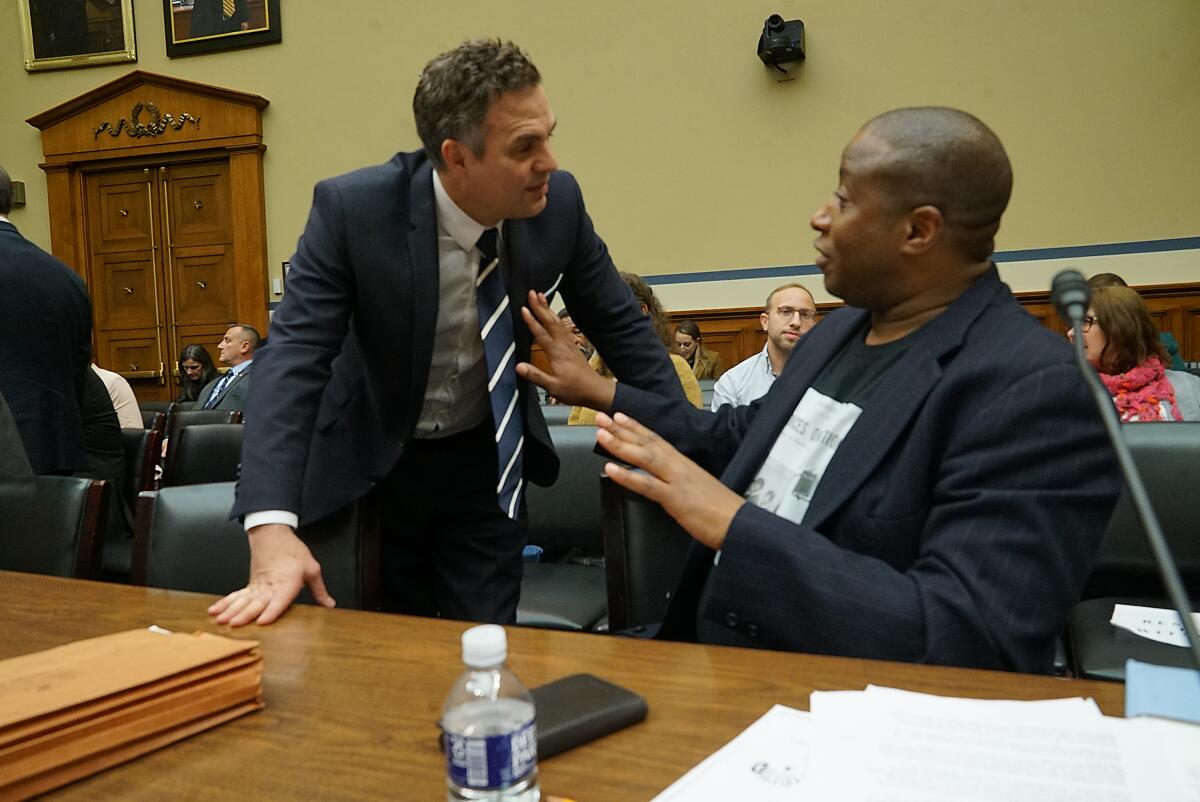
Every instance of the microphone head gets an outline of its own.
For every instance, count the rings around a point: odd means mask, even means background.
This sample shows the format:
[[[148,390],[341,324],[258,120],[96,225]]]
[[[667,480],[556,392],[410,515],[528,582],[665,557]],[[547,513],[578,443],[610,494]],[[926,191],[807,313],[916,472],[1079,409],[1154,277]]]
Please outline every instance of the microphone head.
[[[1091,297],[1091,287],[1079,271],[1072,269],[1068,269],[1059,272],[1052,280],[1051,289],[1051,299],[1063,320],[1070,324],[1084,316]]]

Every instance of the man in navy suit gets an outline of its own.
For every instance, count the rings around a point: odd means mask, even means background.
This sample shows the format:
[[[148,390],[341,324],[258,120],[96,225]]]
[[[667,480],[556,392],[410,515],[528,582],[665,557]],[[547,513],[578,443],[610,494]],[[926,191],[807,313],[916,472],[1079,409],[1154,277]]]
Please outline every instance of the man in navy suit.
[[[219,361],[230,369],[225,374],[210,381],[199,393],[196,404],[196,409],[244,410],[249,391],[253,364],[256,351],[260,346],[260,337],[256,329],[246,324],[235,324],[229,327],[217,347]]]
[[[34,473],[69,475],[86,467],[80,406],[90,372],[91,344],[91,307],[85,284],[79,276],[64,263],[25,240],[7,218],[12,206],[12,186],[8,174],[0,167],[0,394],[5,395]]]
[[[296,524],[323,518],[371,491],[379,494],[385,525],[381,573],[386,610],[504,623],[515,620],[525,540],[524,482],[553,483],[559,467],[535,393],[516,376],[515,363],[530,357],[531,336],[515,314],[531,292],[564,296],[577,322],[621,379],[650,392],[683,398],[668,357],[593,229],[574,178],[559,171],[549,141],[556,123],[534,65],[514,44],[480,40],[466,43],[432,60],[423,71],[414,98],[414,114],[424,151],[398,154],[389,163],[321,182],[287,279],[287,291],[274,316],[268,343],[258,354],[248,406],[241,475],[233,515],[244,516],[252,557],[250,583],[209,608],[222,624],[270,623],[281,614],[306,583],[319,603],[333,606],[311,552],[295,533]]]
[[[525,315],[551,359],[552,376],[525,364],[518,370],[563,400],[612,411],[600,421],[599,444],[645,473],[607,465],[606,473],[623,486],[659,502],[696,540],[660,631],[662,637],[873,658],[1041,672],[1052,666],[1053,643],[1078,597],[1120,488],[1115,460],[1067,344],[1023,311],[990,262],[993,240],[1011,192],[1011,169],[1001,142],[980,120],[954,109],[924,108],[893,111],[869,121],[844,150],[836,193],[811,218],[826,290],[848,302],[803,338],[768,394],[749,406],[701,412],[624,385],[602,385],[586,375],[568,338],[547,325],[551,315],[540,303]]]

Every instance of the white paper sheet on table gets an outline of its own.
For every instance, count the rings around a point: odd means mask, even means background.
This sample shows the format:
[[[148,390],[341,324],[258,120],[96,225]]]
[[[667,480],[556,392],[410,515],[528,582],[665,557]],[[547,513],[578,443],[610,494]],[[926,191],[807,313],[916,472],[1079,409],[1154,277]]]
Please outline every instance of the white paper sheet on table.
[[[1188,642],[1179,615],[1174,609],[1168,609],[1115,604],[1110,623],[1145,638],[1170,645],[1188,647]],[[1200,629],[1200,613],[1191,613],[1196,628]]]
[[[1200,727],[1152,719],[1127,720],[1103,717],[1092,699],[1069,698],[1030,702],[940,697],[871,686],[865,691],[813,692],[811,714],[778,705],[655,798],[654,802],[711,802],[742,799],[769,802],[820,800],[887,802],[1033,802],[1200,802]]]
[[[657,796],[651,802],[726,802],[743,799],[759,802],[778,802],[814,799],[803,789],[809,766],[811,720],[808,713],[781,705],[776,705],[727,744],[702,762]]]

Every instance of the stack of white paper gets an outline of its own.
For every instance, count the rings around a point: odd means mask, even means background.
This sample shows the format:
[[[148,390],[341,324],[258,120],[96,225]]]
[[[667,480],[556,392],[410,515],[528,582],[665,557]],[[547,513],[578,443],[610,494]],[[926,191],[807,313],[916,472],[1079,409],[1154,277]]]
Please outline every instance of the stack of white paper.
[[[811,696],[811,715],[779,705],[657,797],[656,802],[699,802],[742,798],[760,800],[894,800],[898,802],[1051,802],[1085,800],[1092,802],[1200,802],[1200,728],[1153,719],[1126,720],[1103,717],[1093,701],[1075,698],[1034,702],[990,701],[939,697],[871,686],[866,691],[816,692]]]

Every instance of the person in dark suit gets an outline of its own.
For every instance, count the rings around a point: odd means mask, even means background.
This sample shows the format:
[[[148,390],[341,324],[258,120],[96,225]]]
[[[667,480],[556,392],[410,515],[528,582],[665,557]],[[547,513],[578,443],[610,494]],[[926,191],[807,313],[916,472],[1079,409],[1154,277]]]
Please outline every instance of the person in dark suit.
[[[83,280],[64,263],[24,239],[7,217],[12,207],[12,183],[7,173],[0,167],[0,392],[4,395],[23,440],[29,461],[35,473],[69,475],[84,468],[85,460],[80,404],[90,372],[91,344],[91,305]]]
[[[1036,672],[1051,670],[1054,644],[1082,587],[1121,486],[1111,449],[1067,344],[1023,311],[990,262],[994,237],[1011,190],[1011,168],[999,138],[976,118],[948,108],[891,111],[868,122],[843,152],[838,190],[812,217],[825,288],[848,303],[803,337],[768,394],[749,406],[702,412],[619,385],[592,383],[569,340],[546,325],[550,310],[537,306],[529,320],[552,362],[550,374],[523,364],[520,372],[560,397],[602,404],[599,444],[646,473],[606,465],[613,480],[660,503],[696,540],[660,631],[662,637],[840,655]]]
[[[226,332],[218,345],[218,360],[230,369],[223,375],[216,377],[202,388],[196,399],[196,409],[244,410],[250,390],[251,376],[255,354],[260,345],[260,336],[254,327],[244,324],[234,324]]]
[[[250,29],[247,0],[196,0],[191,11],[189,38],[198,38],[245,31]]]
[[[306,582],[319,602],[333,605],[310,551],[294,533],[295,525],[327,516],[370,491],[379,493],[385,522],[381,574],[386,610],[504,623],[515,620],[526,531],[523,483],[550,484],[559,467],[535,393],[515,376],[515,363],[530,356],[531,337],[514,313],[532,293],[565,297],[577,322],[619,377],[650,392],[683,397],[665,350],[596,236],[574,177],[558,170],[549,142],[555,123],[536,68],[513,43],[475,40],[438,56],[423,71],[414,98],[414,114],[424,149],[318,184],[310,217],[287,278],[287,290],[257,364],[248,406],[241,475],[233,516],[244,516],[252,554],[250,583],[209,608],[221,624],[269,623],[284,611]]]

